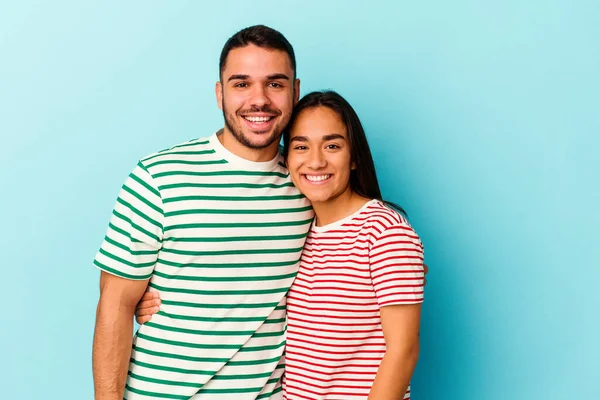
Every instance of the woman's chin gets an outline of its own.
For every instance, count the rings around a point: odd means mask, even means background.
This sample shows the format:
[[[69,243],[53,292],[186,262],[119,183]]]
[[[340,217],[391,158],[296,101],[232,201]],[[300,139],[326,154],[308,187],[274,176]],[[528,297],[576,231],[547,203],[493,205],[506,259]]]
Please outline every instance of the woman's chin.
[[[316,194],[304,193],[305,197],[313,204],[318,203],[322,203],[326,202],[331,199],[331,196],[320,194]]]

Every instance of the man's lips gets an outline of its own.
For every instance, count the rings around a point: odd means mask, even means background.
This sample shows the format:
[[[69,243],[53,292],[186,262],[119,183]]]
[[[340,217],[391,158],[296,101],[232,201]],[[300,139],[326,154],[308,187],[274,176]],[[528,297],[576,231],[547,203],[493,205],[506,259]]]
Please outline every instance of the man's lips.
[[[251,114],[245,114],[241,116],[245,123],[252,131],[261,132],[267,131],[271,129],[276,119],[276,115],[271,114],[259,113],[255,113]]]

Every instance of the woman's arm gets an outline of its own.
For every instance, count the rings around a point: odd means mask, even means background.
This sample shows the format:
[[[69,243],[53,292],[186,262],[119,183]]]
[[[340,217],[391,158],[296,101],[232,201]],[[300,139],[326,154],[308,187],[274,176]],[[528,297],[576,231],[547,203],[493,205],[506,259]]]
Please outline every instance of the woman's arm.
[[[409,304],[405,305],[392,305],[381,307],[380,311],[382,328],[386,344],[386,351],[375,378],[368,400],[398,400],[403,399],[418,359],[419,349],[419,332],[421,308],[421,304]]]

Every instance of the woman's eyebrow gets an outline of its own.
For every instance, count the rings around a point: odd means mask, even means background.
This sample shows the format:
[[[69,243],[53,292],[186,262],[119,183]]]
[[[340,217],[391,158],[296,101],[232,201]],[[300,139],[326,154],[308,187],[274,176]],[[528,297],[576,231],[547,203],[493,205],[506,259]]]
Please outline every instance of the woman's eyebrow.
[[[346,140],[346,138],[341,134],[334,133],[332,134],[323,135],[321,139],[323,141],[327,141],[339,139],[342,140]],[[296,141],[301,142],[308,142],[309,140],[306,136],[296,135],[290,139],[290,142]]]
[[[321,138],[325,141],[333,140],[337,139],[346,140],[346,139],[343,135],[336,133],[333,134],[325,135]]]
[[[305,136],[295,136],[290,139],[290,142],[296,141],[303,142],[308,142],[308,138]]]

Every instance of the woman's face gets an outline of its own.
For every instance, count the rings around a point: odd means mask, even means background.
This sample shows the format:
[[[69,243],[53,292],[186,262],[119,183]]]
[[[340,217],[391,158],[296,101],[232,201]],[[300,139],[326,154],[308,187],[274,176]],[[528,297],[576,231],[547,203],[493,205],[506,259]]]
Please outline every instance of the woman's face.
[[[287,163],[293,182],[298,189],[313,203],[330,201],[351,190],[349,184],[351,169],[353,169],[350,144],[346,127],[336,112],[326,107],[320,106],[306,109],[299,114],[290,130],[290,139]]]

